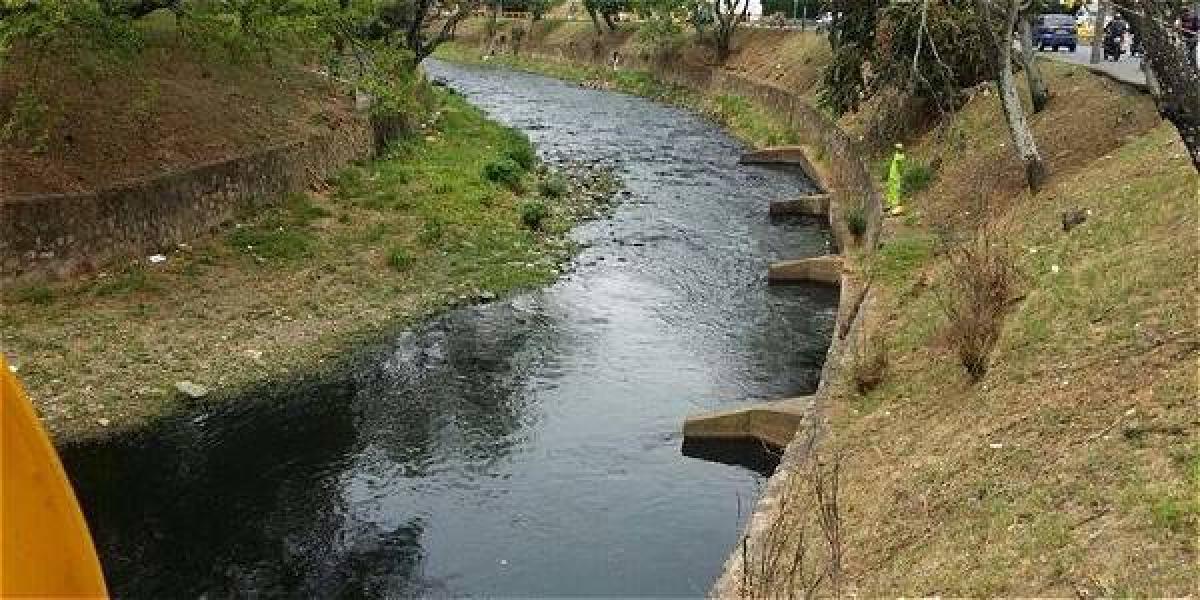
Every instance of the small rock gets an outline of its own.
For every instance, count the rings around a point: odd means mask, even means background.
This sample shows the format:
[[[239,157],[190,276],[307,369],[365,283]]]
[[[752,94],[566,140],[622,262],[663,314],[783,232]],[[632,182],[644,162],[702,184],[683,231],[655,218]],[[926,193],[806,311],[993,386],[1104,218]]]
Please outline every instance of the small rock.
[[[1061,214],[1062,226],[1064,232],[1068,232],[1075,227],[1086,222],[1091,213],[1090,209],[1073,210],[1066,211]]]
[[[100,418],[95,422],[102,427],[108,427],[111,423],[110,419],[104,418]]]
[[[494,292],[490,291],[484,291],[479,294],[479,299],[488,302],[495,300],[497,296]]]
[[[186,380],[175,383],[176,390],[188,397],[192,399],[199,399],[208,395],[210,391],[209,389],[201,385]]]

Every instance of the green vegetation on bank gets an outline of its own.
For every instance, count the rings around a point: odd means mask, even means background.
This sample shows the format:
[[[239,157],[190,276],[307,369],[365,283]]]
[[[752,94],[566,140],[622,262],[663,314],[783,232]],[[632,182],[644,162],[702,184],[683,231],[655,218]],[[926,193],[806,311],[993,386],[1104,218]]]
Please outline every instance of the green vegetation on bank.
[[[423,129],[395,143],[380,160],[346,168],[325,193],[289,196],[265,211],[247,211],[226,233],[169,251],[161,264],[139,259],[78,281],[7,289],[0,299],[0,346],[10,353],[50,429],[63,441],[116,428],[132,427],[186,405],[174,384],[186,380],[213,389],[215,401],[235,393],[244,386],[319,370],[384,332],[461,302],[485,298],[552,281],[572,249],[564,233],[579,219],[599,208],[581,186],[611,190],[615,182],[602,174],[543,173],[533,162],[533,150],[524,135],[490,121],[458,96],[439,97]],[[485,177],[486,166],[504,160],[516,165],[513,182],[497,183]],[[548,180],[561,194],[538,194]]]

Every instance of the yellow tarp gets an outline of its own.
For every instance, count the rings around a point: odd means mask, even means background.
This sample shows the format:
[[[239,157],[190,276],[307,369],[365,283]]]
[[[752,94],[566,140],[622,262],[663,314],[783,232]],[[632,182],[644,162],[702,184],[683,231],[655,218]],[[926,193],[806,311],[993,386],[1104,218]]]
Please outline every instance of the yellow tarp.
[[[107,594],[100,565],[86,523],[56,452],[23,390],[0,352],[0,494],[0,597],[66,598],[105,598]]]

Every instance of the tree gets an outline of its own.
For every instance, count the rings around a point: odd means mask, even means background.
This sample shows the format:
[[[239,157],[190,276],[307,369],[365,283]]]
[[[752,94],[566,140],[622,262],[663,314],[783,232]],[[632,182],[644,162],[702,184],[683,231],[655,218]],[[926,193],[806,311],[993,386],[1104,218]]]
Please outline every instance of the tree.
[[[1175,126],[1190,155],[1195,169],[1200,173],[1200,72],[1191,64],[1184,41],[1174,26],[1175,17],[1180,14],[1184,3],[1177,0],[1120,0],[1119,4],[1138,20],[1137,24],[1141,32],[1146,59],[1158,88],[1156,101],[1160,114]]]
[[[876,31],[879,10],[888,4],[888,0],[833,0],[829,6],[834,17],[828,37],[832,52],[830,62],[824,70],[823,85],[819,93],[820,104],[839,116],[857,109],[867,93],[867,84],[863,68],[874,55]]]
[[[944,0],[889,4],[850,0],[836,8],[848,9],[834,20],[829,36],[832,52],[831,62],[826,68],[820,98],[822,104],[837,114],[856,110],[861,102],[890,91],[898,91],[942,112],[953,111],[959,103],[961,90],[991,79],[991,71],[986,68],[990,60],[983,53],[987,44],[980,36],[973,0]]]
[[[467,0],[454,4],[452,12],[444,17],[439,14],[442,6],[433,0],[388,0],[378,4],[364,29],[367,38],[400,44],[412,54],[414,66],[424,60],[442,43],[450,38],[459,21],[472,11],[474,4]],[[443,20],[439,27],[435,22],[440,16]]]
[[[602,18],[610,31],[616,31],[617,27],[615,21],[615,17],[621,12],[629,9],[630,7],[628,0],[585,0],[584,5],[593,23],[594,27],[598,33],[602,31],[598,18]]]
[[[749,9],[749,0],[712,0],[711,5],[714,22],[713,37],[718,60],[722,62],[728,58],[731,52],[731,44],[733,35],[740,23],[746,19]]]
[[[1035,139],[1026,118],[1022,104],[1016,88],[1011,66],[1013,45],[1011,34],[1017,23],[1021,7],[1021,0],[1004,0],[1008,7],[995,7],[992,0],[977,0],[980,26],[990,42],[989,49],[994,61],[991,65],[1003,110],[1016,153],[1023,164],[1029,189],[1037,194],[1046,177],[1046,168],[1040,156]],[[1005,8],[998,33],[995,23],[997,14]]]
[[[1040,113],[1048,103],[1050,94],[1038,63],[1033,38],[1033,18],[1040,13],[1042,8],[1037,0],[1026,0],[1022,8],[1018,23],[1018,35],[1021,47],[1020,57],[1030,93],[1034,113]]]
[[[1090,61],[1091,64],[1099,64],[1103,59],[1103,49],[1104,27],[1107,20],[1108,4],[1108,0],[1098,0],[1098,7],[1093,26],[1093,36],[1091,48]]]

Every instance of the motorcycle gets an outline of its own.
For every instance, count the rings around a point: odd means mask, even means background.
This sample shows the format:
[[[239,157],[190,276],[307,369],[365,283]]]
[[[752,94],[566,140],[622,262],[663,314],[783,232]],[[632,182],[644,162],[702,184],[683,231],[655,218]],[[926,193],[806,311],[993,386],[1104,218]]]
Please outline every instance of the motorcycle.
[[[1103,46],[1104,59],[1107,60],[1119,61],[1122,55],[1122,48],[1123,36],[1113,34],[1105,35]]]

